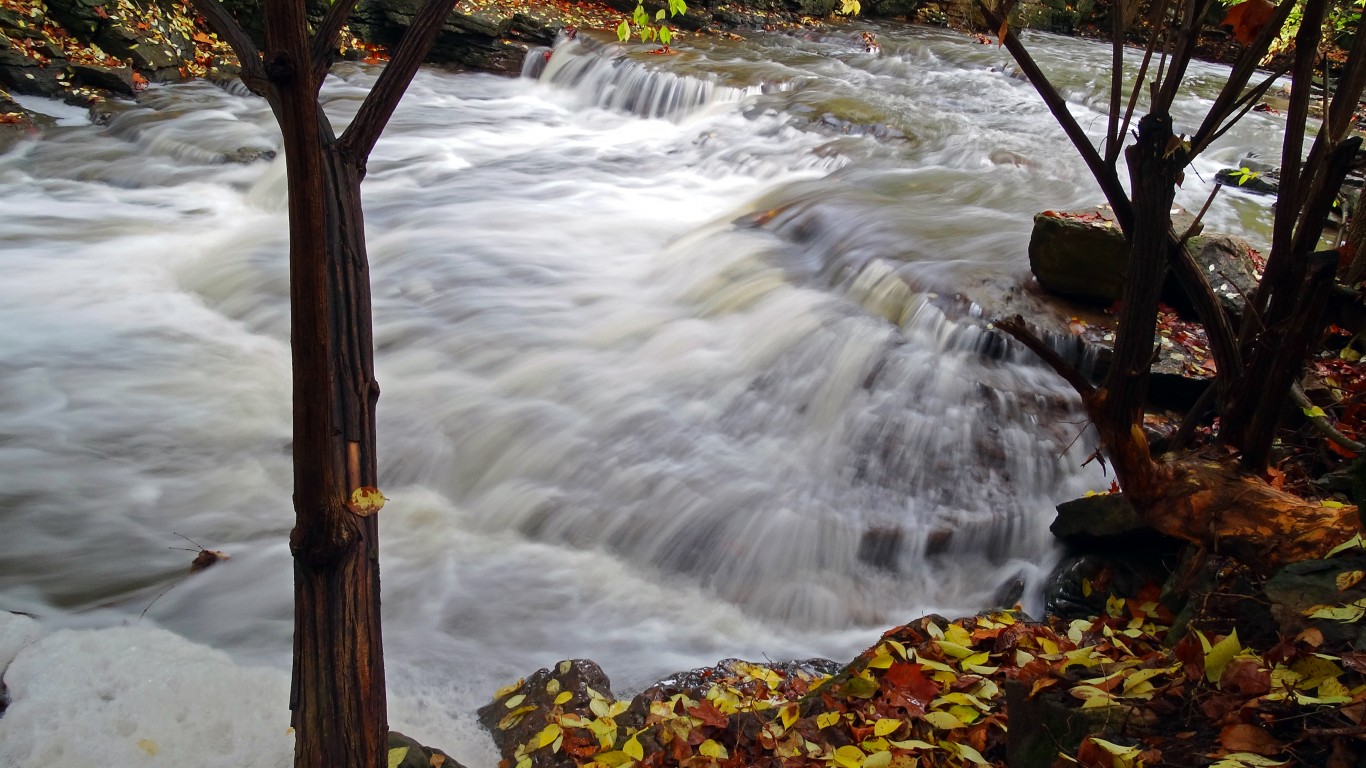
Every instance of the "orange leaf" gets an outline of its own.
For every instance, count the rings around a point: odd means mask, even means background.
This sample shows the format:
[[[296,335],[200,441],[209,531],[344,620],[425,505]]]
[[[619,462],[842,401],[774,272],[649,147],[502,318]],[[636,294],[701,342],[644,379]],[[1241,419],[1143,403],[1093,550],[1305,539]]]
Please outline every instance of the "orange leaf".
[[[1235,40],[1244,45],[1250,45],[1254,43],[1265,25],[1270,21],[1276,6],[1269,0],[1245,0],[1230,8],[1225,17],[1220,23],[1221,26],[1232,26]]]
[[[998,40],[998,48],[1002,45],[1008,32],[1008,24],[1004,19],[997,32]]]

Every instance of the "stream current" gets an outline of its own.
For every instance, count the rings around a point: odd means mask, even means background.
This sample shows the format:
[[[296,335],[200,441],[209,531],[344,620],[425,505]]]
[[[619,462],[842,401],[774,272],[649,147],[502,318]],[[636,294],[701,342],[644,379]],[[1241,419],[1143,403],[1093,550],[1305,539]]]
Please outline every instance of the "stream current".
[[[1082,461],[1092,448],[1070,390],[1036,362],[989,334],[969,289],[1010,296],[1028,281],[1026,246],[1034,212],[1096,203],[1096,187],[1004,50],[949,32],[912,26],[851,26],[830,32],[692,41],[676,57],[633,56],[592,41],[563,42],[546,62],[538,51],[523,78],[421,71],[375,150],[363,188],[373,283],[379,405],[383,598],[391,725],[476,767],[497,761],[471,714],[496,688],[565,657],[596,659],[621,693],[720,658],[851,657],[885,628],[933,610],[958,615],[1019,600],[1037,611],[1039,583],[1058,556],[1047,530],[1054,504],[1110,482]],[[0,722],[0,764],[14,766],[195,764],[238,767],[288,765],[288,660],[291,629],[289,372],[284,163],[225,163],[233,153],[277,151],[280,137],[262,99],[203,82],[155,87],[104,127],[70,120],[0,157],[0,465],[0,609],[31,614],[38,622],[0,614],[0,663],[12,702]],[[1103,130],[1105,46],[1034,35],[1029,40],[1087,128]],[[1278,117],[1253,114],[1198,163],[1179,200],[1198,209],[1216,169],[1278,142]],[[376,70],[344,65],[322,90],[329,114],[344,124],[372,84]],[[1210,209],[1209,227],[1255,235],[1266,223],[1265,203],[1233,194]],[[1208,104],[1222,70],[1198,65],[1177,120]],[[232,558],[187,577],[197,544]],[[864,52],[860,30],[876,30],[882,50]]]

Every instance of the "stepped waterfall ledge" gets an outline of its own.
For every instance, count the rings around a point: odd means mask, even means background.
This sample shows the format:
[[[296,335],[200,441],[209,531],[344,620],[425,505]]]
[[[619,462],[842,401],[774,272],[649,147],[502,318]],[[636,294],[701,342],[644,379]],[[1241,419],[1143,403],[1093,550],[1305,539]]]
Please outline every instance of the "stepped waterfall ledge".
[[[1042,582],[1060,554],[1048,530],[1056,504],[1108,486],[1074,391],[1032,355],[988,327],[987,319],[1033,303],[1026,249],[1034,213],[1095,203],[1091,179],[1005,52],[944,29],[856,22],[822,31],[693,38],[669,57],[582,38],[534,52],[521,78],[422,69],[370,157],[363,193],[373,296],[378,423],[385,648],[391,726],[474,767],[496,765],[499,756],[474,714],[505,683],[564,658],[594,658],[623,692],[723,658],[849,659],[887,628],[933,611],[958,616],[1017,603],[1038,611]],[[0,496],[0,663],[9,700],[0,719],[0,766],[132,765],[278,766],[289,762],[291,388],[284,157],[269,105],[241,89],[201,81],[152,87],[100,126],[69,119],[0,155],[0,461],[9,470]],[[1106,91],[1088,72],[1108,65],[1109,49],[1088,41],[1032,36],[1082,125],[1103,126]],[[1176,202],[1198,210],[1219,168],[1278,140],[1282,117],[1253,113],[1196,162]],[[351,120],[380,69],[347,62],[327,76],[320,98],[335,124]],[[1205,215],[1206,226],[1260,235],[1271,223],[1265,202],[1235,191]],[[1225,70],[1197,63],[1194,89],[1173,106],[1175,120],[1191,119]],[[185,538],[230,557],[192,576]],[[867,52],[859,32],[875,30],[881,50]]]

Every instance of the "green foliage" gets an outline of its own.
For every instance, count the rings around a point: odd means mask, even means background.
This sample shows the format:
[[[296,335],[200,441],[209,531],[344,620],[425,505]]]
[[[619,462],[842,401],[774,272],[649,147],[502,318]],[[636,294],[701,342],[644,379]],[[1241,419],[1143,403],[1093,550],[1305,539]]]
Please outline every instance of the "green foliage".
[[[641,42],[658,41],[661,45],[663,51],[667,51],[674,35],[671,29],[664,23],[667,17],[685,14],[687,9],[685,0],[667,0],[667,8],[662,8],[657,11],[652,19],[643,5],[643,0],[638,0],[637,5],[629,20],[624,19],[617,27],[615,31],[619,41],[625,42],[631,37],[633,29]]]

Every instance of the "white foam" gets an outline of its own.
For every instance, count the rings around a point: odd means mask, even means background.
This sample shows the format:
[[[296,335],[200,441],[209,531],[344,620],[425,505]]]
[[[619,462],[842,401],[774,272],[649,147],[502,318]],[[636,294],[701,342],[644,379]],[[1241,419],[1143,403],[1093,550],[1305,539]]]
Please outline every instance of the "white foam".
[[[99,630],[60,630],[31,643],[18,654],[4,675],[13,702],[0,720],[0,763],[12,766],[105,766],[192,765],[223,768],[276,767],[291,763],[293,748],[287,705],[289,676],[285,670],[235,665],[225,653],[198,645],[159,628],[121,627]],[[0,632],[7,637],[14,622],[8,621]]]

